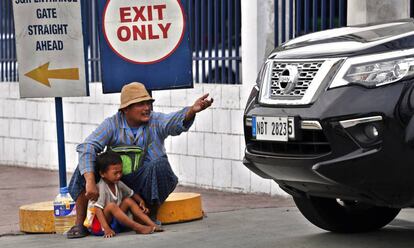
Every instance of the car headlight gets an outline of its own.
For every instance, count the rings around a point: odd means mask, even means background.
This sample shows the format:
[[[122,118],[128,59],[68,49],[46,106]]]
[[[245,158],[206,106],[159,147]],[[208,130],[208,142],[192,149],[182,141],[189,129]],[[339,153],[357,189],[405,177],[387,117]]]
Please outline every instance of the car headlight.
[[[330,88],[342,86],[350,84],[358,84],[369,88],[376,87],[400,81],[400,80],[414,75],[414,54],[408,56],[405,50],[403,58],[401,52],[393,52],[382,54],[359,57],[348,59],[344,64],[331,84]]]
[[[249,96],[247,102],[245,110],[245,113],[255,101],[256,97],[260,98],[259,94],[264,81],[266,77],[267,69],[270,63],[269,62],[265,62],[261,67],[257,76],[256,80],[256,84],[251,91]]]
[[[371,87],[379,86],[395,82],[405,77],[414,73],[414,59],[410,58],[401,59],[386,61],[376,62],[367,64],[351,66],[347,72],[344,76],[344,80],[348,81],[349,83],[353,83],[360,84],[364,86]]]
[[[264,79],[266,75],[267,69],[271,63],[272,62],[266,61],[261,67],[258,74],[256,81],[256,86],[260,89],[263,83]]]

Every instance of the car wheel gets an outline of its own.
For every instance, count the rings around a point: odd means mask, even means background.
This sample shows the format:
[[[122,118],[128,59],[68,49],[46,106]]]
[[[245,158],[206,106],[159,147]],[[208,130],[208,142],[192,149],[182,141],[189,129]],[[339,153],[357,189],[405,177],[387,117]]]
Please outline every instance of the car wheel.
[[[379,229],[386,225],[394,219],[401,210],[397,208],[379,207],[355,201],[344,201],[337,199],[314,197],[293,197],[296,205],[302,214],[313,224],[323,229],[334,232],[345,233],[367,232]]]

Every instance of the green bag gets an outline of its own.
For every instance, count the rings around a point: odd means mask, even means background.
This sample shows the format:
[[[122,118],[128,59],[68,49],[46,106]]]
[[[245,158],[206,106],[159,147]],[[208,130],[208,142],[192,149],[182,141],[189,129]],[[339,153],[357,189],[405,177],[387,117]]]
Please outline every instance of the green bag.
[[[120,155],[122,162],[123,175],[127,175],[137,170],[138,170],[139,167],[141,163],[142,157],[143,159],[144,150],[138,146],[118,146],[116,147],[111,147],[110,149],[114,152],[118,153]]]
[[[140,167],[148,149],[148,147],[151,142],[151,137],[149,131],[149,127],[147,127],[145,133],[146,137],[145,142],[145,147],[143,148],[137,145],[124,145],[112,147],[108,147],[108,149],[112,150],[114,152],[118,153],[121,157],[123,167],[123,175],[127,175],[138,170],[139,166]]]

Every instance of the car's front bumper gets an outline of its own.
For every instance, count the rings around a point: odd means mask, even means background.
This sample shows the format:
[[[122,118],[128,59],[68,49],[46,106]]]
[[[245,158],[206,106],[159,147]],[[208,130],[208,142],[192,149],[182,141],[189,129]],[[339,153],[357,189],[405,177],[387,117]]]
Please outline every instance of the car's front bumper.
[[[371,202],[377,205],[396,206],[404,206],[412,204],[414,189],[414,167],[411,162],[414,157],[414,151],[404,141],[404,134],[405,128],[400,122],[396,112],[404,88],[402,83],[375,89],[367,89],[355,86],[339,88],[323,92],[314,104],[306,106],[264,106],[257,103],[251,104],[245,111],[245,121],[252,116],[281,116],[296,117],[296,124],[305,121],[314,121],[320,123],[321,129],[302,129],[298,139],[287,142],[256,141],[251,134],[251,127],[245,124],[246,150],[244,164],[250,169],[262,177],[271,178],[278,182],[280,186],[290,193],[306,194]],[[374,139],[365,139],[363,130],[368,125],[375,125],[379,131],[379,136]],[[352,125],[352,120],[359,120],[369,117],[381,117],[368,122]],[[351,120],[351,125],[343,124]]]

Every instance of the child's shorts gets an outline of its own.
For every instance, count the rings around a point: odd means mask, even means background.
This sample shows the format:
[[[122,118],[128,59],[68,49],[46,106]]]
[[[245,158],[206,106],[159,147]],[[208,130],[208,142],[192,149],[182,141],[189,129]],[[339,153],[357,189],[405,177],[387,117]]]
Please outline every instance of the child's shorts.
[[[97,217],[95,216],[89,229],[89,230],[93,235],[98,236],[102,236],[104,235],[104,231],[103,231],[100,223]],[[113,217],[111,222],[110,225],[111,229],[116,233],[119,233],[123,231],[124,227],[124,226]]]

